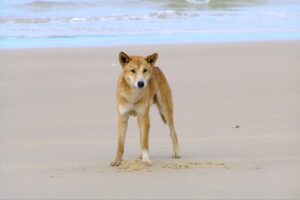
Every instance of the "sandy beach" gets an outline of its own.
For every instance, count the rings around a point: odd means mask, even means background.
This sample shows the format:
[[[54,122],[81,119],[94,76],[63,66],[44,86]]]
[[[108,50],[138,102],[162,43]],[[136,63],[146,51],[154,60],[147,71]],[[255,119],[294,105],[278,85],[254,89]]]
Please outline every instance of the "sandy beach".
[[[201,199],[300,199],[300,41],[278,41],[274,42],[228,43],[181,45],[117,46],[113,47],[0,50],[0,199],[7,199]],[[159,57],[157,63],[167,77],[173,91],[175,120],[182,155],[181,159],[175,160],[171,158],[171,142],[167,127],[161,121],[157,110],[154,106],[151,111],[150,146],[150,157],[153,166],[149,168],[133,161],[139,152],[139,135],[135,117],[130,120],[125,144],[124,164],[118,168],[108,166],[115,156],[117,135],[117,115],[115,103],[115,92],[117,80],[121,71],[117,58],[119,51],[124,51],[130,55],[148,55],[158,51]]]

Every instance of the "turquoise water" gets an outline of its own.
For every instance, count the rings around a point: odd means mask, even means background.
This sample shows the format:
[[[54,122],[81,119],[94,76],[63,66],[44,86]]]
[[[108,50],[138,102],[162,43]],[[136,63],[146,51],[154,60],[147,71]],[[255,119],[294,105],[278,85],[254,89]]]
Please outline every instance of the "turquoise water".
[[[31,1],[31,0],[0,1],[0,48],[69,47],[79,47],[142,44],[164,44],[210,42],[229,42],[252,41],[281,40],[300,40],[300,0],[197,0],[112,0],[108,1],[98,0],[83,1],[79,0]]]

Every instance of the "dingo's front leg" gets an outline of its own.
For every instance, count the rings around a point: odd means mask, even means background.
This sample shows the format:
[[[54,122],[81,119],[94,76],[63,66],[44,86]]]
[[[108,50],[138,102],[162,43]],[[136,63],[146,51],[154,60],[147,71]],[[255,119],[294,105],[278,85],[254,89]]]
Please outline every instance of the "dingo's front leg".
[[[138,123],[140,131],[141,137],[140,137],[141,153],[141,158],[142,160],[145,164],[150,166],[151,165],[148,153],[149,149],[149,129],[150,123],[149,114],[147,111],[146,113],[140,114],[136,117],[138,117]]]
[[[119,115],[118,122],[118,146],[115,160],[112,163],[111,161],[111,166],[119,166],[121,164],[122,158],[124,151],[124,145],[125,139],[127,128],[128,118],[129,118],[126,114],[126,116]]]

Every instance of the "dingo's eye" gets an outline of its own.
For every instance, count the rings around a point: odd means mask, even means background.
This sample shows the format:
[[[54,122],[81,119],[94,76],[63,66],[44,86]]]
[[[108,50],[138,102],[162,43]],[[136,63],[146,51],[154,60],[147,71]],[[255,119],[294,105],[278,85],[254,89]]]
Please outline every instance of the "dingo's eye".
[[[145,69],[144,68],[143,73],[145,73],[149,70]]]
[[[133,72],[131,73],[135,73],[137,72],[133,69],[129,71]]]

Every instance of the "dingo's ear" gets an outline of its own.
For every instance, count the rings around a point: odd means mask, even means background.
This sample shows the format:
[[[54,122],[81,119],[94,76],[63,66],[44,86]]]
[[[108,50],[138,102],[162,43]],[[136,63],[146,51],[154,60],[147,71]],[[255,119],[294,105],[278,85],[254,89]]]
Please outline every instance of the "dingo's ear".
[[[158,55],[159,54],[155,53],[151,55],[150,55],[145,58],[146,61],[153,66],[154,66],[155,63],[158,57]]]
[[[119,53],[119,61],[122,67],[124,67],[124,65],[128,64],[130,62],[130,58],[127,54],[122,51],[122,52]]]

